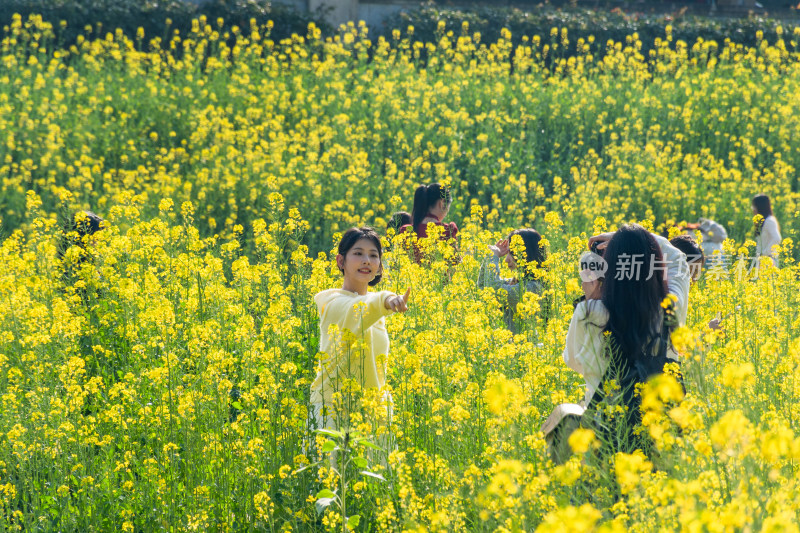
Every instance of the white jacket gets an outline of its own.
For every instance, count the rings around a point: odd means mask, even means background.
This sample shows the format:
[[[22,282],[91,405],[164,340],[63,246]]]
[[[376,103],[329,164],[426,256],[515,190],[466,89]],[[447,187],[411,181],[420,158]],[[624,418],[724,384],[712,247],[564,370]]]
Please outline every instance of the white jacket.
[[[588,405],[594,393],[599,386],[608,366],[608,361],[604,352],[605,337],[603,332],[609,318],[609,313],[601,300],[587,300],[579,303],[575,308],[568,331],[563,356],[565,362],[569,367],[582,375],[586,382],[584,406]],[[679,325],[685,325],[688,310],[688,298],[690,283],[690,275],[685,254],[670,244],[668,240],[658,235],[653,235],[657,240],[666,261],[668,292],[677,297],[676,314]],[[666,354],[668,358],[678,361],[678,355],[671,346]]]
[[[702,242],[701,246],[706,260],[706,264],[710,264],[713,261],[722,262],[722,255],[723,251],[722,244],[728,237],[727,232],[722,225],[712,220],[700,218],[699,230],[702,236]],[[717,256],[715,259],[715,252],[717,252]]]
[[[728,238],[726,229],[720,224],[710,219],[700,218],[699,221],[699,229],[703,238],[703,242],[705,242],[721,244]]]
[[[773,251],[773,246],[780,245],[782,240],[778,223],[776,218],[771,214],[764,220],[760,234],[756,238],[756,254],[755,261],[759,260],[760,256],[768,256],[772,259],[776,267],[778,266],[778,254]]]

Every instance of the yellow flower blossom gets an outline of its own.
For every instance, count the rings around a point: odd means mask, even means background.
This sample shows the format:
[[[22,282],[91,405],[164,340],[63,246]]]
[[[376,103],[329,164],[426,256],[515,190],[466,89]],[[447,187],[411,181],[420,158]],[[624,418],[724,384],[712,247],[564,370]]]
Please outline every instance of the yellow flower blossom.
[[[616,453],[614,460],[614,470],[617,482],[622,493],[626,494],[635,490],[641,485],[643,481],[642,477],[647,475],[651,470],[653,466],[639,449],[632,454]]]
[[[595,441],[595,434],[591,429],[577,428],[569,437],[568,442],[574,453],[581,454],[587,452]]]

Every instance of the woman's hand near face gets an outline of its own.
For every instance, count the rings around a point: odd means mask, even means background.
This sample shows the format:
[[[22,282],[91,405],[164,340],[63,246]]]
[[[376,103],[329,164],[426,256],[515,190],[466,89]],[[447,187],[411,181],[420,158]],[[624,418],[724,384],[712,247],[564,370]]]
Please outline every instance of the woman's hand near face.
[[[395,295],[386,298],[385,303],[385,307],[395,312],[406,312],[408,309],[408,303],[410,296],[410,289],[409,287],[403,296]]]
[[[509,249],[511,246],[511,244],[508,239],[500,239],[495,246],[497,246],[497,248],[500,252],[500,257],[502,257],[507,254]]]
[[[488,249],[493,252],[494,256],[499,259],[507,255],[509,250],[509,241],[506,239],[501,239],[494,245],[488,245]]]

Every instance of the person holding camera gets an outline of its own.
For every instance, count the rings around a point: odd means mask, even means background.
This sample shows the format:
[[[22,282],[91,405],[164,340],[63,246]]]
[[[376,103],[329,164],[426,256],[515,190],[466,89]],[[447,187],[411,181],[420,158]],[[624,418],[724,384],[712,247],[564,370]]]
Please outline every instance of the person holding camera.
[[[680,360],[670,340],[670,332],[686,322],[690,277],[685,255],[664,238],[650,233],[636,223],[621,226],[618,231],[593,236],[588,243],[607,262],[607,271],[603,277],[582,272],[582,284],[586,299],[577,303],[568,331],[563,356],[566,365],[581,374],[585,380],[585,393],[582,406],[590,410],[602,402],[609,402],[610,381],[618,384],[620,393],[617,399],[627,410],[626,429],[616,433],[615,450],[626,447],[619,437],[632,441],[632,428],[640,422],[639,399],[635,393],[635,386],[662,372],[666,363]]]

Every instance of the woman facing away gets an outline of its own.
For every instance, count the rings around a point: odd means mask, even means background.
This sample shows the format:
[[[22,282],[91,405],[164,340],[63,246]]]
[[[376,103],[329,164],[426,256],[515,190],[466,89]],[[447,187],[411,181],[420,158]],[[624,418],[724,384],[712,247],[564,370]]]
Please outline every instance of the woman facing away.
[[[516,307],[526,291],[538,294],[542,292],[542,283],[534,277],[532,270],[541,266],[545,259],[545,253],[540,244],[542,237],[535,229],[526,229],[513,230],[506,239],[501,240],[489,248],[493,253],[489,265],[482,265],[479,280],[479,287],[491,287],[498,291],[502,290],[505,294],[504,318],[506,325],[512,332],[516,331],[514,320]],[[517,236],[522,242],[522,247],[518,249],[517,253],[523,253],[524,267],[520,269],[511,242]],[[513,271],[517,271],[517,276],[513,278],[503,278],[500,273],[500,258],[505,258],[506,265]]]
[[[608,267],[604,280],[584,281],[582,286],[587,298],[577,304],[568,331],[563,357],[568,366],[585,378],[585,395],[583,404],[589,412],[607,397],[613,379],[621,388],[621,403],[628,408],[621,434],[608,429],[611,423],[600,423],[600,431],[618,435],[609,437],[616,449],[630,447],[633,427],[640,422],[639,399],[634,392],[635,383],[645,383],[650,376],[662,373],[665,362],[679,362],[678,355],[671,343],[669,334],[674,327],[686,323],[690,277],[685,255],[662,237],[651,234],[638,224],[623,225],[617,232],[591,237],[590,244],[598,243]],[[664,305],[668,294],[675,295],[674,323],[667,319]]]
[[[412,215],[405,211],[398,211],[391,214],[387,229],[387,235],[389,230],[393,230],[395,236],[412,224]]]
[[[389,291],[369,292],[369,287],[379,284],[382,274],[382,251],[380,238],[372,228],[350,228],[344,233],[338,246],[337,265],[343,276],[342,287],[319,292],[314,298],[320,315],[320,339],[321,365],[311,388],[311,411],[309,427],[317,428],[341,429],[350,427],[350,413],[362,409],[362,399],[372,393],[379,399],[384,417],[390,422],[392,410],[391,394],[381,392],[385,385],[386,367],[390,344],[384,318],[396,312],[405,312],[408,308],[410,288],[401,296]]]
[[[773,247],[780,245],[782,240],[780,232],[779,224],[772,211],[770,199],[767,195],[760,194],[753,197],[751,204],[753,214],[761,217],[756,223],[756,255],[752,266],[757,267],[761,256],[766,256],[771,258],[775,266],[778,267],[778,255]]]

